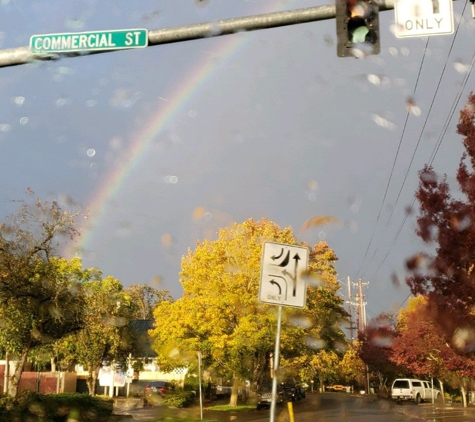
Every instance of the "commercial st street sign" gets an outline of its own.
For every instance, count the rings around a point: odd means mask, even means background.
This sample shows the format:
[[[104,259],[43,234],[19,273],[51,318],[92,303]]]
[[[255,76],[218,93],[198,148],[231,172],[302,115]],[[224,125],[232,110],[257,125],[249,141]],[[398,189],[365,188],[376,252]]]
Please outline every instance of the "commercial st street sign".
[[[138,48],[142,48],[148,46],[148,31],[145,29],[130,29],[126,30],[117,30],[69,33],[34,35],[30,38],[30,49],[33,54],[40,54],[57,53],[87,51],[110,50]]]

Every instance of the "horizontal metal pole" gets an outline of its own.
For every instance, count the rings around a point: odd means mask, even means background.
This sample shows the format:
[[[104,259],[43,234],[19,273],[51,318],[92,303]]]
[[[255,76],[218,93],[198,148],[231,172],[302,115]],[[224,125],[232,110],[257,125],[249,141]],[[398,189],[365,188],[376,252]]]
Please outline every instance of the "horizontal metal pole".
[[[183,26],[152,30],[148,30],[148,42],[149,46],[207,38],[237,33],[305,23],[336,18],[335,5],[327,5],[287,11],[270,13],[251,16]],[[54,60],[63,57],[71,57],[95,54],[109,53],[113,50],[92,52],[60,53],[41,55],[32,54],[28,46],[16,48],[0,50],[0,67],[5,67],[25,64],[37,60]],[[378,2],[380,11],[394,9],[394,0],[383,0]]]

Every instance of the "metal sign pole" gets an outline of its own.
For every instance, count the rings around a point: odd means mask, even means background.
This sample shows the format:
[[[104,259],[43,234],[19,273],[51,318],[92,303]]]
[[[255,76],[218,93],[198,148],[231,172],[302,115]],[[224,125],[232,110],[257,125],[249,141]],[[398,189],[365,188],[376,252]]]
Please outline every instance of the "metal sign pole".
[[[282,308],[281,304],[278,308],[278,314],[277,329],[275,346],[274,357],[274,368],[273,372],[272,393],[272,398],[270,412],[270,422],[274,422],[275,418],[275,414],[277,391],[277,373],[279,366],[280,341],[281,328],[282,314]]]
[[[200,420],[203,420],[203,402],[202,389],[202,385],[201,370],[202,360],[201,351],[198,351],[198,374],[199,388],[200,408]]]

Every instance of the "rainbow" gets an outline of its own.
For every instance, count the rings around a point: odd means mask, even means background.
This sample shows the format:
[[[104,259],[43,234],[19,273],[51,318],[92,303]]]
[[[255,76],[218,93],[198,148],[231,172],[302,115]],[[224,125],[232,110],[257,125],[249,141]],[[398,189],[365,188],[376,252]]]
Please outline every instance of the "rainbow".
[[[97,228],[108,213],[108,208],[118,195],[129,176],[147,154],[156,138],[163,129],[206,85],[209,80],[215,76],[220,70],[225,69],[224,62],[217,66],[214,60],[209,60],[207,56],[205,59],[200,59],[197,64],[190,66],[191,71],[183,77],[176,87],[174,87],[166,98],[161,98],[165,101],[165,106],[161,102],[160,109],[144,128],[137,134],[124,151],[122,156],[127,164],[123,166],[117,166],[107,174],[104,180],[89,199],[87,208],[89,214],[86,221],[80,225],[79,230],[81,234],[79,241],[68,244],[64,252],[65,256],[69,257],[80,254],[90,246]],[[243,49],[247,44],[248,37],[237,34],[224,36],[218,49],[212,54],[227,61]],[[266,13],[265,10],[258,13]]]

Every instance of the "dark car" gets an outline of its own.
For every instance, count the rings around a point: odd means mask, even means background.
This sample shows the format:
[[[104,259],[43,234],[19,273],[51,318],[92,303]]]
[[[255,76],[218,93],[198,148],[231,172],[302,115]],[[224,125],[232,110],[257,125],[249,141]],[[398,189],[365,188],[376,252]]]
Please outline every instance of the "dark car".
[[[153,404],[160,404],[164,397],[175,391],[174,385],[169,382],[165,381],[150,381],[144,388],[144,394],[143,398],[144,402],[144,405]]]
[[[284,390],[286,396],[289,400],[293,401],[302,399],[306,397],[305,391],[300,382],[297,378],[287,377],[281,384]]]
[[[257,396],[257,404],[256,406],[258,410],[271,405],[272,397],[272,382],[267,382],[260,385],[259,386],[256,392]],[[285,392],[283,387],[280,383],[277,386],[277,392],[276,403],[279,404],[284,403],[286,400]]]

